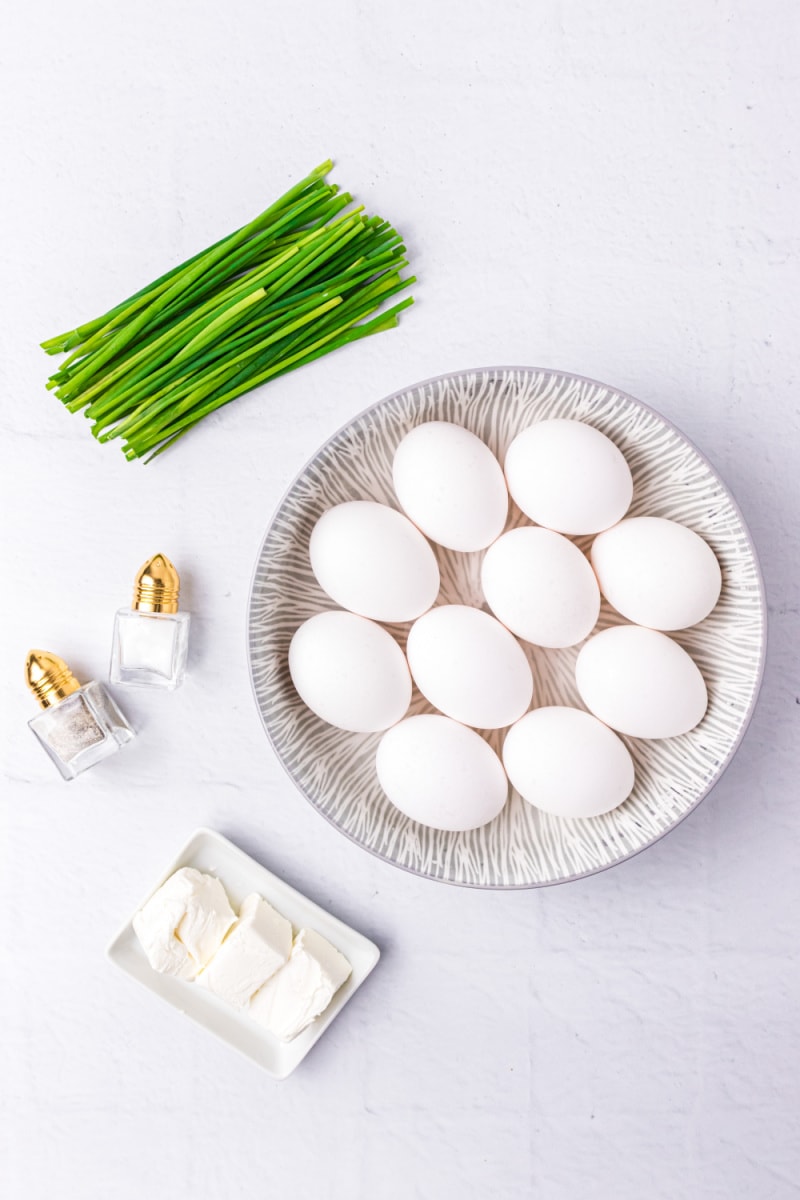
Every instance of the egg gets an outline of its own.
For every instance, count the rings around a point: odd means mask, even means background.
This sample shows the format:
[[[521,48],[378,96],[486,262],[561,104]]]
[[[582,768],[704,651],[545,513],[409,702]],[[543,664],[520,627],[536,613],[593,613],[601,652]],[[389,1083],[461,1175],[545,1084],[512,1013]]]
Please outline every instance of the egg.
[[[341,729],[361,733],[385,730],[404,716],[410,703],[412,686],[407,662],[400,647],[387,631],[370,620],[349,612],[330,611],[317,614],[301,625],[292,638],[289,651],[289,670],[296,689],[304,703],[321,719]]]
[[[597,536],[592,546],[591,560],[603,594],[612,606],[632,622],[665,631],[682,629],[694,625],[708,616],[718,601],[721,588],[721,573],[719,564],[709,545],[694,531],[671,520],[646,516],[626,519]]]
[[[454,550],[468,552],[484,549],[502,532],[508,512],[508,493],[501,467],[485,443],[467,429],[449,422],[433,421],[415,427],[400,442],[393,461],[393,483],[400,505],[413,522],[434,542]]]
[[[617,807],[627,799],[634,785],[634,767],[630,753],[617,735],[592,715],[576,708],[554,706],[537,709],[528,713],[511,728],[506,736],[502,753],[504,765],[512,784],[525,800],[539,809],[558,817],[585,818],[601,815]]]
[[[523,513],[538,524],[565,534],[576,535],[598,533],[622,519],[631,503],[633,488],[631,472],[623,455],[616,445],[595,427],[577,420],[555,419],[538,422],[520,433],[509,446],[504,463],[509,492]]]
[[[693,729],[704,717],[708,701],[706,686],[699,669],[686,651],[664,633],[634,625],[625,625],[607,629],[593,637],[581,648],[576,663],[576,681],[581,698],[587,707],[597,718],[617,731],[635,737],[652,739],[673,737]]]
[[[476,608],[460,605],[445,605],[431,610],[414,623],[408,636],[407,654],[412,676],[422,694],[442,713],[464,724],[484,729],[505,727],[518,719],[529,707],[533,692],[533,677],[525,652],[511,633],[492,616]]]
[[[367,618],[389,622],[405,622],[415,619],[432,606],[438,594],[440,579],[437,561],[430,545],[416,527],[401,513],[385,505],[371,501],[351,501],[332,507],[323,514],[313,528],[308,548],[312,569],[322,589],[342,607]]]
[[[448,831],[464,831],[481,827],[496,817],[504,806],[508,793],[508,780],[499,758],[487,743],[473,730],[442,715],[425,714],[406,718],[383,735],[377,752],[376,767],[379,780],[389,800],[408,817],[425,825]]]
[[[520,638],[542,647],[557,648],[571,646],[587,637],[598,620],[600,596],[596,578],[587,559],[571,541],[552,530],[526,526],[506,532],[487,550],[482,564],[481,579],[486,601],[498,620]]]

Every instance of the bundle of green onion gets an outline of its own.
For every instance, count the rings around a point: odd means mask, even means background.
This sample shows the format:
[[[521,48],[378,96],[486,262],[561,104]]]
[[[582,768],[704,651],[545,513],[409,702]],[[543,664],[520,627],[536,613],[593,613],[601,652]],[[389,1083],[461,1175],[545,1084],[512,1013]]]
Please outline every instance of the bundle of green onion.
[[[71,413],[85,408],[94,436],[102,442],[121,437],[126,458],[155,457],[207,415],[247,391],[343,345],[397,325],[399,312],[413,302],[410,297],[386,309],[383,302],[415,281],[400,275],[407,263],[401,238],[387,221],[364,215],[362,206],[346,211],[353,198],[324,180],[333,162],[322,164],[248,225],[177,267],[98,318],[41,344],[48,354],[72,352],[47,383]]]

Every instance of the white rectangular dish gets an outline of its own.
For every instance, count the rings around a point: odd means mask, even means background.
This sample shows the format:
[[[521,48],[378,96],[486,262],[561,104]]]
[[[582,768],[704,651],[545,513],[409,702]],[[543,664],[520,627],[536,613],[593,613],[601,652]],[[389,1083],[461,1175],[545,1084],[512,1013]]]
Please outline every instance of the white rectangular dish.
[[[377,946],[281,880],[220,834],[205,828],[197,829],[140,904],[144,904],[169,876],[184,866],[218,876],[236,910],[248,894],[256,891],[291,922],[296,933],[302,926],[314,929],[334,945],[350,962],[353,974],[334,995],[328,1009],[290,1043],[282,1043],[259,1025],[245,1012],[236,1011],[212,994],[190,982],[155,972],[150,966],[132,926],[132,919],[127,921],[108,946],[107,954],[112,963],[164,1000],[256,1063],[276,1079],[284,1079],[294,1070],[373,969],[381,955]]]

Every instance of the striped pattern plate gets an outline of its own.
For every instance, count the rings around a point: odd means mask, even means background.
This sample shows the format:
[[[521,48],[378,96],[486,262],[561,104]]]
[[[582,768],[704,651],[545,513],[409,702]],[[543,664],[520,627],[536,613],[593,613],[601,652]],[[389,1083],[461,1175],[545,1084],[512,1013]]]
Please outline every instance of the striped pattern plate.
[[[255,698],[274,751],[300,790],[337,828],[367,850],[402,868],[440,881],[483,888],[533,887],[579,878],[618,863],[652,844],[685,817],[712,788],[737,748],[754,708],[763,668],[766,635],[763,584],[751,539],[735,502],[708,462],[675,428],[647,406],[609,386],[561,372],[523,368],[495,368],[450,374],[417,384],[383,400],[353,419],[322,447],[291,485],[268,529],[258,555],[249,604],[249,657]],[[327,726],[303,706],[291,682],[286,661],[291,637],[303,620],[335,605],[320,589],[310,569],[307,547],[312,527],[326,508],[353,499],[371,499],[397,507],[390,476],[395,447],[414,425],[435,419],[462,424],[484,440],[501,461],[511,440],[534,421],[556,417],[580,419],[598,427],[620,447],[631,467],[635,488],[630,515],[653,515],[681,521],[707,539],[723,566],[723,589],[719,605],[703,623],[673,636],[696,660],[707,682],[710,700],[707,716],[690,734],[658,742],[624,738],[636,763],[636,785],[628,802],[606,816],[569,821],[538,812],[513,792],[502,814],[483,829],[457,834],[427,828],[404,817],[384,796],[373,765],[380,735],[355,735]],[[536,676],[536,705],[569,704],[582,707],[573,678],[578,648],[547,650],[526,646]],[[443,581],[438,603],[484,604],[480,586],[480,554],[463,554],[436,547]],[[604,603],[598,630],[623,620]],[[415,689],[410,713],[432,711]],[[493,731],[486,739],[499,751],[504,731]],[[513,504],[507,527],[526,522]],[[409,626],[388,626],[403,645]],[[574,539],[586,551],[592,539]]]

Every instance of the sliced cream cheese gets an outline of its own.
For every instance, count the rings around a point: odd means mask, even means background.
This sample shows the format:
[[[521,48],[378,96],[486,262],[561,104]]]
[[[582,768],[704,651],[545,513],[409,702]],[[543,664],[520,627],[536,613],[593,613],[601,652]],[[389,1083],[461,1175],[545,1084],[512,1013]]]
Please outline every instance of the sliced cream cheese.
[[[172,875],[133,918],[133,927],[153,970],[191,980],[213,956],[237,917],[219,880],[192,868],[182,868]]]
[[[334,994],[351,974],[351,966],[345,957],[323,937],[310,929],[302,929],[294,941],[288,962],[257,991],[250,1002],[249,1012],[251,1016],[281,1040],[289,1042],[327,1008]]]
[[[245,1008],[253,994],[287,962],[292,946],[292,924],[258,894],[252,893],[241,905],[239,919],[227,934],[218,951],[197,977],[197,982],[236,1008]]]

